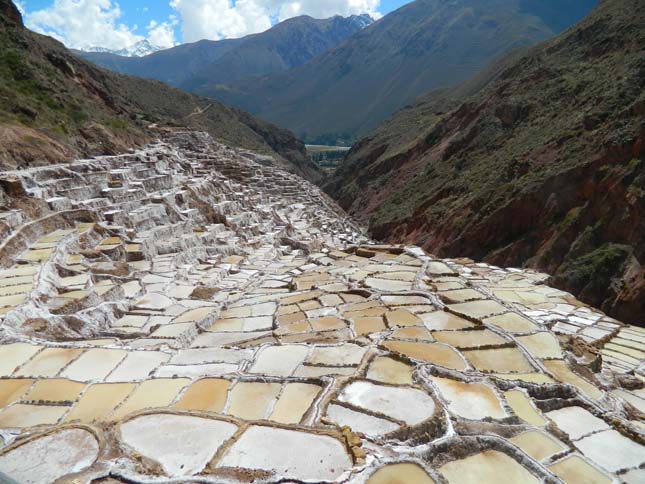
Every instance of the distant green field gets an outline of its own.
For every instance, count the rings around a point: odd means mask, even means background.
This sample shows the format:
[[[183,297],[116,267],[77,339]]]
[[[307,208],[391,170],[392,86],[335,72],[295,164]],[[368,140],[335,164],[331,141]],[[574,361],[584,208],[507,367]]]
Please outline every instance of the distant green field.
[[[320,145],[306,145],[307,155],[309,159],[315,163],[326,172],[334,172],[336,169],[345,158],[351,147]]]

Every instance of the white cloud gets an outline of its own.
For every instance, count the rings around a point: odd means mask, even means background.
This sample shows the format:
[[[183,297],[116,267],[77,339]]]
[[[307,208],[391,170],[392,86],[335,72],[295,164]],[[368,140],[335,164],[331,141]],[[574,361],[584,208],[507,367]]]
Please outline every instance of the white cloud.
[[[164,20],[154,20],[147,25],[145,32],[139,34],[137,25],[127,25],[122,21],[123,13],[116,0],[53,0],[51,6],[36,11],[24,13],[26,0],[18,0],[17,4],[24,14],[26,25],[33,30],[56,38],[70,47],[82,49],[92,47],[102,47],[114,50],[127,48],[145,39],[161,47],[170,47],[177,44],[176,33],[180,25],[184,42],[191,42],[203,39],[219,40],[225,38],[235,38],[267,30],[278,21],[300,15],[309,15],[316,18],[326,18],[332,16],[368,13],[377,18],[380,0],[155,0],[167,1],[176,14]],[[140,4],[135,10],[146,11],[148,7]]]
[[[80,49],[97,46],[117,50],[130,47],[147,37],[136,33],[138,26],[129,26],[119,21],[123,15],[119,5],[111,0],[55,0],[50,7],[28,13],[25,17],[26,25],[33,30],[54,37],[70,47]],[[174,26],[172,20],[160,23],[156,22],[147,29],[148,37],[151,43],[166,47],[175,46]]]
[[[175,32],[175,27],[177,24],[177,19],[171,19],[168,21],[160,23],[153,20],[146,28],[148,33],[147,38],[153,45],[164,48],[168,48],[176,45]]]
[[[239,37],[268,30],[276,19],[280,21],[299,15],[309,15],[316,18],[325,18],[335,15],[345,15],[368,13],[379,18],[378,8],[381,0],[301,0],[297,1],[269,0],[171,0],[170,4],[182,17],[183,42],[191,42],[206,38],[214,40]]]

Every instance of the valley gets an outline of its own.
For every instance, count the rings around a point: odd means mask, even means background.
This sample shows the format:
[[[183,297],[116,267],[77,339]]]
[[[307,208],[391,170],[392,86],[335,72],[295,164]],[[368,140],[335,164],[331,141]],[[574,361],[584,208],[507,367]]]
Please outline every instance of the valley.
[[[363,13],[356,2],[330,4],[178,1],[149,7],[171,9],[167,22],[143,22],[153,13],[127,2],[102,1],[99,13],[133,41],[121,50],[82,38],[94,52],[81,52],[28,29],[35,15],[29,3],[0,0],[0,480],[3,484],[497,484],[640,484],[645,481],[645,200],[645,5],[637,0],[426,0],[374,3],[392,11]],[[239,33],[156,50],[152,30],[196,39],[188,14],[196,4],[218,34],[234,13]],[[70,16],[88,25],[98,17],[86,0],[75,0]],[[135,18],[151,35],[137,37],[126,23]],[[306,14],[333,11],[322,20]]]

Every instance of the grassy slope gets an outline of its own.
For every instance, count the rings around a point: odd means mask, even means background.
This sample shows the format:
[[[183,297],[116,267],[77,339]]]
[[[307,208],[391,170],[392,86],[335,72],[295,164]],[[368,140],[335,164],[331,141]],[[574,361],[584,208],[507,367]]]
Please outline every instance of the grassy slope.
[[[557,38],[500,63],[456,91],[429,94],[422,103],[396,114],[352,150],[347,161],[325,188],[348,209],[369,222],[373,233],[382,239],[414,241],[441,255],[468,256],[510,266],[527,263],[553,273],[558,284],[618,316],[645,324],[645,293],[640,263],[645,261],[645,163],[643,147],[645,103],[644,4],[636,0],[605,0],[587,19]]]
[[[524,0],[457,0],[450,2],[438,0],[417,0],[388,15],[373,25],[355,35],[343,44],[299,68],[281,75],[241,81],[227,85],[201,89],[201,93],[240,107],[292,130],[309,142],[347,142],[367,133],[389,115],[429,90],[449,86],[465,80],[480,70],[493,59],[516,48],[532,44],[554,35],[557,24],[539,17],[532,2]],[[579,19],[595,0],[578,0],[573,7],[570,1],[562,11],[574,9]],[[561,4],[561,0],[541,0],[548,5]]]
[[[102,70],[74,56],[58,42],[24,29],[12,3],[7,0],[0,1],[0,167],[11,168],[58,162],[80,155],[114,153],[149,140],[147,126],[151,123],[174,126],[186,126],[207,131],[216,138],[225,142],[275,156],[286,167],[298,170],[313,179],[319,176],[314,166],[307,162],[304,145],[289,132],[252,117],[246,113],[225,106],[217,102],[182,92],[159,82],[124,76]]]

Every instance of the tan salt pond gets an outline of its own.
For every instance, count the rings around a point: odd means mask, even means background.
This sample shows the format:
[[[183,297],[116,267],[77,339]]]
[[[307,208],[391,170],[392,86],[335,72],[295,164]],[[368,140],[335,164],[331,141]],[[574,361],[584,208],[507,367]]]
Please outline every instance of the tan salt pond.
[[[115,412],[113,416],[113,420],[118,420],[133,412],[150,408],[166,407],[170,405],[179,393],[191,381],[183,378],[170,379],[160,378],[145,381],[139,385],[123,404]]]
[[[385,318],[389,327],[412,326],[419,326],[424,323],[414,314],[407,310],[403,309],[397,309],[399,310],[389,311],[385,313]]]
[[[367,484],[434,484],[435,481],[429,477],[427,473],[418,465],[410,463],[399,463],[390,465],[383,467],[376,472],[368,479]]]
[[[57,423],[64,414],[68,411],[68,407],[61,406],[28,405],[24,404],[16,404],[5,409],[0,412],[0,429],[9,428],[26,428],[41,425],[53,425]]]
[[[89,387],[64,420],[69,423],[77,421],[81,423],[91,423],[97,421],[105,421],[117,405],[124,401],[127,397],[135,388],[135,384],[96,384]]]
[[[281,390],[281,385],[277,383],[245,382],[238,382],[233,388],[230,393],[230,401],[228,407],[227,413],[236,417],[248,420],[257,420],[267,418],[269,409],[278,396]]]
[[[391,334],[388,339],[403,339],[425,341],[433,342],[434,339],[431,333],[424,327],[405,327],[394,330]]]
[[[611,484],[614,480],[605,474],[578,455],[572,455],[550,466],[549,470],[559,477],[565,484]]]
[[[476,300],[481,300],[486,299],[486,296],[479,292],[472,289],[466,288],[464,289],[460,289],[447,291],[443,291],[438,293],[440,297],[444,300],[449,303],[458,303]]]
[[[539,328],[533,322],[514,313],[508,313],[484,319],[484,322],[488,324],[492,324],[505,331],[513,333],[528,333],[536,330]]]
[[[431,313],[427,313],[420,316],[425,326],[430,330],[455,330],[471,328],[475,326],[473,323],[454,314],[444,311],[436,311]]]
[[[460,349],[476,348],[488,346],[506,344],[507,340],[486,329],[481,330],[463,331],[440,331],[432,333],[433,337],[439,342],[445,343]]]
[[[537,358],[562,358],[562,353],[559,342],[555,336],[548,332],[539,332],[528,336],[521,336],[517,338],[521,345],[532,355]]]
[[[413,375],[413,367],[407,364],[389,357],[377,357],[370,364],[367,374],[367,378],[385,383],[400,385],[411,385],[413,382],[412,373]]]
[[[367,335],[373,333],[377,333],[383,331],[387,329],[385,324],[383,318],[379,316],[380,317],[360,317],[354,319],[354,325],[355,331],[357,335]]]
[[[0,375],[10,375],[19,366],[23,364],[39,351],[43,348],[41,347],[24,343],[14,343],[12,344],[4,345],[0,346]]]
[[[547,424],[547,422],[536,409],[532,402],[526,394],[519,390],[511,390],[504,393],[507,402],[517,416],[526,422],[537,427],[541,427]]]
[[[270,420],[286,424],[299,424],[304,415],[320,392],[321,388],[317,385],[298,383],[287,383],[284,387],[270,417]]]
[[[556,454],[566,450],[567,446],[548,434],[538,431],[527,431],[509,440],[516,445],[530,456],[536,460],[541,461]]]
[[[76,401],[84,388],[85,384],[63,379],[45,379],[37,381],[33,388],[22,400],[28,401],[65,402]]]
[[[572,385],[589,397],[593,399],[597,399],[601,398],[603,394],[600,390],[590,383],[570,370],[565,361],[563,360],[550,360],[543,362],[548,371],[552,373],[557,380]]]
[[[181,409],[200,411],[206,411],[220,413],[222,412],[226,404],[229,389],[231,385],[230,381],[222,379],[210,378],[206,378],[193,383],[183,395],[175,407]]]
[[[415,359],[457,370],[465,370],[467,367],[466,363],[461,356],[456,350],[449,346],[437,343],[422,343],[398,341],[388,341],[382,344],[387,349],[396,353]]]
[[[483,371],[506,373],[517,372],[528,372],[534,369],[518,348],[500,348],[502,349],[474,350],[463,351],[464,355],[473,366],[477,369]]]
[[[29,376],[52,377],[56,376],[60,371],[72,361],[82,354],[84,350],[69,348],[46,348],[21,367],[15,374],[19,376]]]
[[[457,304],[448,305],[449,309],[459,315],[462,315],[469,318],[480,319],[489,317],[505,313],[507,309],[496,301],[490,300],[483,300],[479,301],[475,301]]]
[[[539,484],[539,480],[512,458],[500,452],[489,450],[466,458],[448,463],[439,468],[439,472],[447,479],[450,484],[499,484],[501,478],[505,482],[516,484]]]
[[[29,379],[0,379],[0,408],[5,407],[14,402],[19,400],[31,386],[35,380]]]
[[[503,408],[499,399],[491,387],[481,383],[469,383],[438,377],[431,377],[433,383],[438,387],[440,392],[444,399],[448,401],[448,409],[452,412],[464,418],[478,420],[488,417],[493,418],[505,418],[507,415]]]

